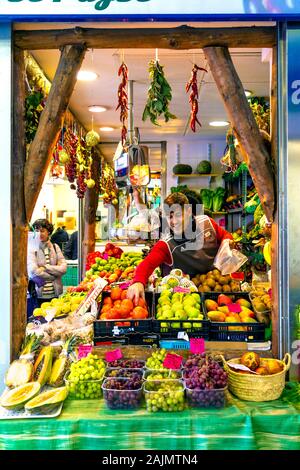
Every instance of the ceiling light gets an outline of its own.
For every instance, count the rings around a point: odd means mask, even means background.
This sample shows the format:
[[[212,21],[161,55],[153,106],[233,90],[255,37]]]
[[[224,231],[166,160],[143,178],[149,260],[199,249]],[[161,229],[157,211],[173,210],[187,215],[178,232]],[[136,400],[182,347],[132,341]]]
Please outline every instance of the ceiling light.
[[[97,79],[98,75],[94,72],[85,70],[80,70],[77,75],[77,79],[81,81],[92,81]]]
[[[88,108],[90,112],[95,113],[99,113],[107,111],[107,108],[103,106],[97,105],[93,105]]]
[[[209,125],[213,127],[225,127],[229,125],[229,122],[227,121],[213,121],[209,122]]]
[[[253,92],[250,90],[245,90],[247,89],[244,90],[246,97],[249,97],[253,95]]]
[[[114,131],[114,128],[113,127],[105,126],[104,127],[100,127],[100,131],[105,132],[110,132]]]

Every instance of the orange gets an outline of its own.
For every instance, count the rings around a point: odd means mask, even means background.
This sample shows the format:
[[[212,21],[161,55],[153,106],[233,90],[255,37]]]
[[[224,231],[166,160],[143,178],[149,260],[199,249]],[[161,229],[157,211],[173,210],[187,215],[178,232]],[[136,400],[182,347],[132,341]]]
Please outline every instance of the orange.
[[[107,305],[112,306],[113,304],[111,297],[106,297],[105,299],[104,297],[103,304],[103,305]]]
[[[138,306],[142,307],[147,309],[147,306],[145,300],[141,298],[139,298],[137,305]]]
[[[127,298],[127,289],[123,290],[122,289],[121,300],[123,300]]]
[[[137,319],[146,319],[148,316],[148,314],[147,310],[139,306],[134,308],[132,314],[131,313],[132,318]]]
[[[111,299],[114,300],[120,300],[121,298],[122,290],[118,287],[112,287],[111,290]]]
[[[103,314],[111,309],[111,305],[107,304],[106,304],[102,307],[101,312],[101,314]]]

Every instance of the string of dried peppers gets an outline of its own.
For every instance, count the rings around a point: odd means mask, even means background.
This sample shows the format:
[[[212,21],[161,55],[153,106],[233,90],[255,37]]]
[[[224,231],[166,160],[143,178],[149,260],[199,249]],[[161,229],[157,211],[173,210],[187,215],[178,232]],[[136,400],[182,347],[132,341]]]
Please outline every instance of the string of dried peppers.
[[[127,91],[128,81],[128,67],[123,61],[118,71],[119,78],[122,74],[122,79],[118,89],[118,105],[116,110],[120,109],[120,120],[122,123],[121,137],[122,145],[124,146],[126,142],[127,136],[127,130],[128,108],[128,95]]]
[[[201,128],[201,124],[197,117],[199,108],[198,103],[199,94],[198,87],[197,73],[200,70],[207,72],[205,68],[200,67],[195,64],[193,66],[190,80],[186,83],[186,90],[187,94],[190,90],[189,102],[191,105],[190,127],[193,132],[197,131],[196,130],[196,124],[197,122]]]

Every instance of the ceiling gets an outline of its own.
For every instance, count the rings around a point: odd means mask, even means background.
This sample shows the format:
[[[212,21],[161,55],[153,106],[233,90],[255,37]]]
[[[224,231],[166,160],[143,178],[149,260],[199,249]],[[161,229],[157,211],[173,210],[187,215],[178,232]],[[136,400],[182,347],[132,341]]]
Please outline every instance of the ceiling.
[[[120,81],[118,71],[123,55],[129,70],[129,79],[133,81],[134,98],[133,103],[134,126],[139,128],[141,140],[153,141],[170,140],[194,140],[224,136],[225,132],[224,128],[212,128],[208,123],[213,120],[229,120],[211,74],[199,72],[198,81],[200,85],[199,108],[199,118],[202,125],[195,134],[190,131],[188,124],[190,109],[188,99],[188,95],[185,91],[185,85],[191,74],[192,65],[194,61],[200,66],[207,67],[205,59],[201,50],[176,51],[162,49],[158,50],[158,56],[172,89],[173,98],[169,108],[178,118],[167,123],[161,120],[161,127],[153,126],[149,121],[143,122],[141,118],[147,97],[147,90],[149,85],[148,68],[149,61],[155,57],[155,49],[128,49],[122,50],[111,49],[99,50],[88,50],[82,66],[82,70],[94,70],[98,75],[97,81],[89,82],[77,82],[70,103],[70,109],[86,129],[90,130],[92,126],[92,115],[87,108],[92,105],[102,105],[108,108],[106,112],[93,114],[94,127],[100,134],[102,142],[107,141],[118,142],[120,138],[120,129],[119,112],[115,111],[117,103],[117,92]],[[259,49],[230,49],[232,59],[245,89],[250,89],[256,96],[268,96],[270,88],[270,64],[268,60],[268,51]],[[44,51],[38,50],[31,53],[51,81],[53,79],[59,59],[59,51],[55,50]],[[55,25],[51,24],[35,25],[30,24],[30,29],[74,28],[75,24]],[[110,161],[116,148],[110,145],[102,146],[106,158]],[[109,126],[114,128],[114,132],[106,133],[98,131],[100,126]],[[150,27],[173,27],[178,25],[173,23],[169,24],[159,23]],[[142,24],[122,23],[122,27],[146,27]],[[153,154],[159,163],[159,151],[155,150]],[[19,24],[17,29],[26,29],[29,25]],[[99,24],[84,24],[85,27],[99,27]],[[209,24],[209,26],[217,27],[221,24]],[[104,27],[119,27],[109,24]],[[200,26],[190,22],[189,26]]]

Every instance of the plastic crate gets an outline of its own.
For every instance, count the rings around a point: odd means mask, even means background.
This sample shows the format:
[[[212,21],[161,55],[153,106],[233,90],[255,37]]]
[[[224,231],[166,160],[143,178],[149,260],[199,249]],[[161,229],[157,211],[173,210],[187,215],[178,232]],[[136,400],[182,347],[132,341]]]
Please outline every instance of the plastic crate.
[[[152,320],[151,316],[152,308],[153,296],[152,292],[146,292],[145,295],[150,317],[147,319],[136,320],[132,319],[108,320],[103,320],[97,319],[94,323],[94,337],[109,336],[126,336],[129,338],[130,335],[134,333],[152,333]],[[111,294],[104,292],[102,295],[102,299],[99,308],[99,315],[101,310],[102,306],[103,299]]]
[[[234,323],[218,322],[209,321],[210,328],[209,335],[209,339],[213,341],[233,341],[244,342],[242,341],[250,342],[265,341],[265,323],[260,322],[254,323],[246,323],[238,322]],[[202,306],[207,316],[207,310],[205,304],[205,300],[210,299],[216,301],[220,293],[203,293],[202,296],[203,305]],[[244,298],[252,304],[248,293],[225,293],[229,296],[234,295],[235,299],[240,298]],[[243,331],[238,330],[243,326]]]
[[[204,317],[203,320],[198,319],[192,320],[191,319],[181,320],[174,319],[170,320],[158,320],[153,318],[152,323],[153,327],[153,332],[160,334],[162,339],[166,338],[173,339],[177,338],[179,332],[184,332],[188,333],[189,337],[202,338],[208,340],[209,338],[209,329],[210,323],[207,317],[206,311],[204,311],[202,305],[202,313]],[[156,312],[156,308],[160,294],[155,293],[154,297],[153,308],[153,316],[154,318]],[[199,293],[200,303],[202,299]]]
[[[77,286],[78,284],[78,265],[68,265],[66,274],[63,277],[62,275],[62,280],[63,286]]]
[[[189,341],[181,340],[171,340],[163,339],[165,340],[160,340],[159,344],[160,348],[169,349],[180,349],[189,350],[190,348],[190,343]]]

